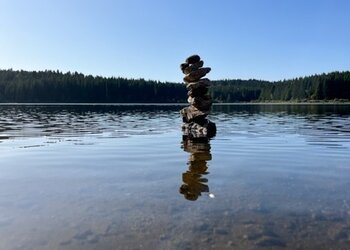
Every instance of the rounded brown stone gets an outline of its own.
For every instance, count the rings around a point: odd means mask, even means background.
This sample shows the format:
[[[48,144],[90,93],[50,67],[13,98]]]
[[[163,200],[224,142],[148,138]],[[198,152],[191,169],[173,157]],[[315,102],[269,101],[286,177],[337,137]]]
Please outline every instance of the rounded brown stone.
[[[186,63],[191,64],[192,64],[196,63],[200,61],[200,57],[197,55],[193,55],[191,56],[186,59]]]
[[[179,65],[181,66],[180,67],[183,72],[184,72],[185,69],[189,67],[189,64],[187,63],[183,63]]]

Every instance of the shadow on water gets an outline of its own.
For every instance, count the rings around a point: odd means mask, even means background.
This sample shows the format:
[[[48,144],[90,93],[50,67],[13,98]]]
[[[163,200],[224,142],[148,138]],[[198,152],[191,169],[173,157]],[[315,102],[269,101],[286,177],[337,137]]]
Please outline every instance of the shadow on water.
[[[203,176],[209,174],[208,169],[208,163],[206,163],[212,159],[212,156],[210,151],[211,147],[210,144],[209,139],[203,139],[193,141],[187,138],[183,138],[182,145],[183,150],[191,154],[190,155],[188,161],[188,171],[184,172],[182,176],[183,183],[178,191],[188,200],[195,201],[204,192],[209,193],[208,179]]]

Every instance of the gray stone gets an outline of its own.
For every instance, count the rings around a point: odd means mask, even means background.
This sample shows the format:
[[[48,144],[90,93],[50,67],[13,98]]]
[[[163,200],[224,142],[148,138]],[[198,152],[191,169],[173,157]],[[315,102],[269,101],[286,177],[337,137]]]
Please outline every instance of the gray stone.
[[[191,72],[192,73],[186,75],[183,79],[185,82],[189,83],[193,82],[197,82],[198,81],[208,73],[211,71],[211,68],[207,67],[202,67],[204,68],[199,68],[198,70]]]

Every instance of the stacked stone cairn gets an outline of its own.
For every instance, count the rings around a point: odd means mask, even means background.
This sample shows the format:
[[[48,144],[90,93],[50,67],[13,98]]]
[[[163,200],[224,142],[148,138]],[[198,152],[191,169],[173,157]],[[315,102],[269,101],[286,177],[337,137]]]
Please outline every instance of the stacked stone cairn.
[[[211,71],[211,67],[203,67],[204,63],[198,55],[192,55],[186,59],[186,62],[181,64],[180,67],[182,71],[185,75],[184,80],[188,93],[188,101],[190,105],[180,111],[183,119],[183,123],[182,128],[184,137],[191,139],[206,139],[215,136],[216,132],[216,124],[207,119],[207,117],[212,107],[212,100],[208,92],[208,88],[210,84],[210,80],[204,77]]]

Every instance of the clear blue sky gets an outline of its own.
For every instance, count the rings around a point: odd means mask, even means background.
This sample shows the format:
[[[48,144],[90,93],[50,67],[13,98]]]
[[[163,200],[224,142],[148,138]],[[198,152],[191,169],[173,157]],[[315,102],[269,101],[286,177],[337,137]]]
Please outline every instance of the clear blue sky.
[[[276,80],[338,70],[350,70],[350,0],[228,0],[224,1],[216,0],[92,0],[0,0],[0,69],[10,68],[30,70],[58,69],[62,71],[76,71],[88,74],[107,76],[117,76],[179,82],[183,79],[178,65],[189,55],[197,53],[204,59],[206,65],[212,67],[212,72],[208,75],[210,79],[239,78],[246,79],[253,78],[269,80]]]

